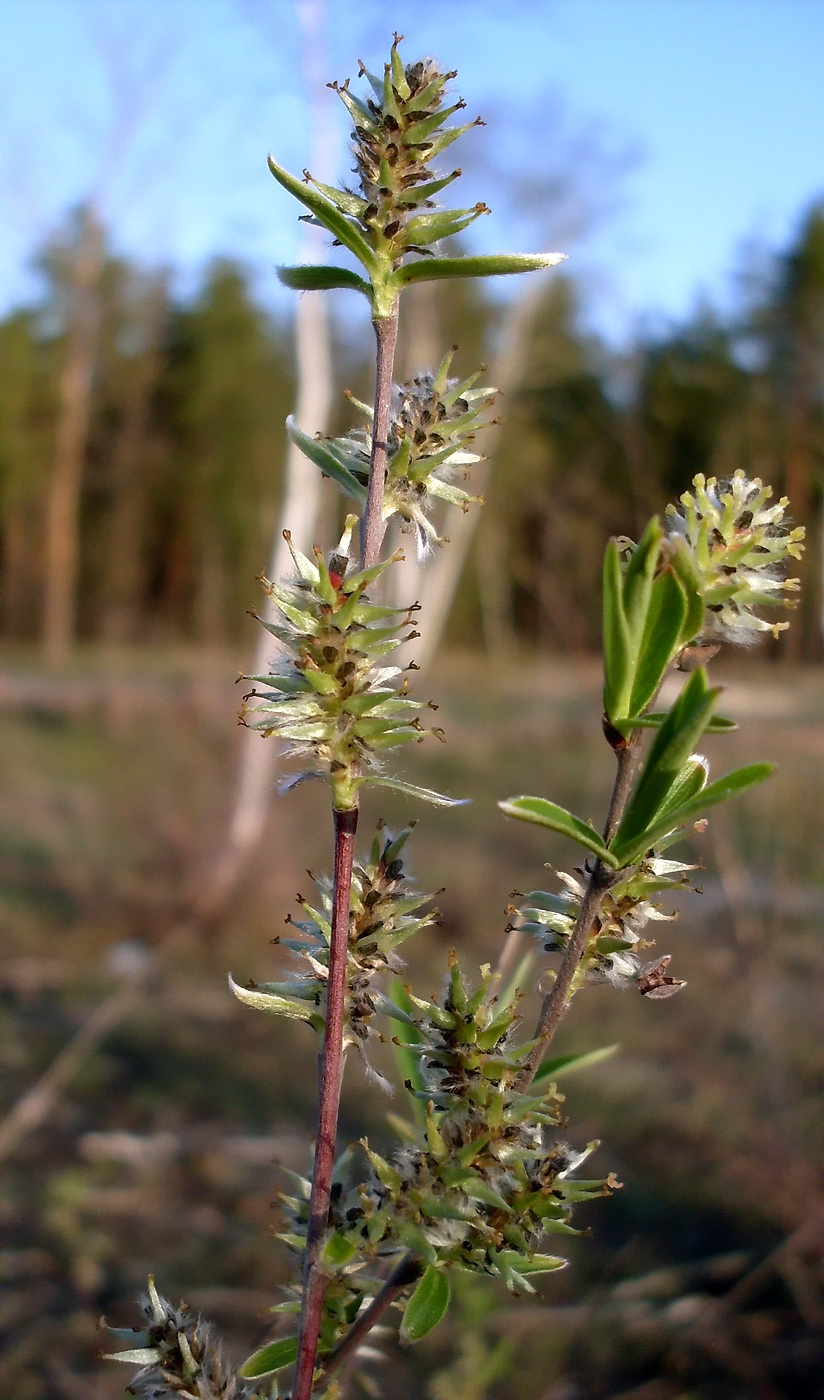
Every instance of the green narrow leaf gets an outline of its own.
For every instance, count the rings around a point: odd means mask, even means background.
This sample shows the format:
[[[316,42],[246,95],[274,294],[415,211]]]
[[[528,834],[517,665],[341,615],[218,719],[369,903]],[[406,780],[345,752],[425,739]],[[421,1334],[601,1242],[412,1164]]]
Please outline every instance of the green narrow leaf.
[[[398,40],[393,43],[390,53],[390,63],[391,81],[401,100],[406,102],[411,94],[404,67],[398,51]]]
[[[451,258],[429,258],[424,261],[403,266],[393,274],[394,285],[399,289],[413,283],[462,277],[482,277],[523,273],[553,267],[564,261],[567,255],[556,253],[543,254],[512,254],[471,256]]]
[[[565,809],[545,799],[528,796],[519,796],[497,804],[506,815],[554,830],[564,835],[595,854],[610,868],[617,868],[617,864],[598,833],[580,819],[572,815]]]
[[[366,489],[337,458],[326,443],[309,436],[300,429],[291,416],[286,419],[287,433],[292,441],[309,460],[319,467],[322,472],[336,482],[344,492],[361,505],[366,502]]]
[[[271,1375],[293,1364],[297,1360],[298,1346],[298,1336],[292,1336],[270,1343],[252,1354],[241,1366],[239,1374],[245,1379],[255,1379]]]
[[[463,1172],[459,1183],[467,1196],[506,1213],[512,1213],[512,1208],[507,1202],[485,1179],[479,1172],[475,1172],[470,1168]]]
[[[697,819],[712,807],[744,791],[751,786],[767,778],[776,769],[774,764],[763,762],[745,766],[708,785],[693,799],[678,809],[669,813],[659,821],[653,823],[634,846],[629,843],[615,846],[615,854],[622,863],[629,863],[643,854],[648,847],[675,828]]]
[[[373,251],[356,225],[314,186],[305,183],[277,163],[270,154],[268,158],[269,169],[278,183],[309,210],[329,232],[355,255],[371,274],[377,267],[377,261]]]
[[[131,1342],[137,1347],[144,1347],[148,1345],[149,1336],[148,1331],[139,1331],[133,1328],[120,1328],[106,1325],[106,1331],[108,1335],[117,1339]],[[113,1355],[120,1355],[118,1352]]]
[[[416,1342],[423,1338],[440,1322],[448,1307],[450,1299],[450,1288],[449,1281],[445,1273],[434,1266],[430,1265],[421,1278],[406,1307],[400,1331],[401,1340],[408,1342]]]
[[[607,719],[616,724],[629,707],[629,696],[632,684],[632,663],[629,630],[623,604],[623,578],[619,548],[616,540],[612,539],[607,545],[604,560],[603,591],[604,703]]]
[[[698,740],[705,731],[720,691],[709,688],[704,669],[700,668],[691,675],[656,736],[628,807],[611,847],[614,852],[643,843],[650,844],[648,829],[655,821],[672,787],[678,778]]]
[[[355,218],[361,218],[367,207],[367,201],[361,197],[350,192],[321,182],[312,178],[312,184],[343,213]],[[364,108],[364,114],[368,119],[369,115],[368,108]]]
[[[431,199],[460,176],[461,170],[455,170],[445,177],[441,177],[431,182],[425,183],[414,187],[414,198],[422,204]]]
[[[439,108],[433,113],[414,122],[406,130],[406,141],[413,145],[427,140],[443,126],[446,121],[457,112],[463,109],[464,103],[458,102],[451,106]],[[462,133],[473,127],[474,123],[465,124],[460,128]],[[450,129],[450,136],[454,129]]]
[[[447,807],[462,805],[467,805],[470,799],[458,799],[412,783],[396,778],[379,774],[370,774],[363,779],[364,784],[387,788],[411,796],[438,806]]]
[[[504,1252],[499,1255],[499,1259],[504,1259],[510,1267],[525,1275],[534,1273],[554,1271],[567,1267],[568,1261],[564,1258],[542,1254],[535,1254],[528,1258],[514,1252]]]
[[[410,220],[403,230],[405,245],[425,245],[452,236],[462,231],[483,214],[490,212],[486,206],[480,205],[471,209],[453,210],[440,210],[417,216]]]
[[[687,600],[683,588],[673,572],[667,568],[653,581],[638,651],[629,706],[629,718],[640,714],[652,700],[659,688],[669,665],[679,645],[687,611]]]
[[[707,786],[707,764],[697,755],[691,757],[684,766],[669,791],[659,810],[659,816],[662,820],[671,818],[672,813],[684,806],[700,793]]]
[[[636,646],[641,642],[655,574],[658,563],[663,532],[657,517],[652,517],[628,559],[624,575],[623,588],[624,606],[631,637]]]
[[[235,997],[245,1005],[265,1012],[269,1014],[307,1021],[317,1026],[323,1024],[323,1020],[312,1003],[255,988],[242,987],[229,975],[229,985]]]
[[[630,720],[630,728],[660,728],[667,717],[667,712],[654,712],[644,715],[639,715]],[[719,734],[732,732],[738,729],[738,723],[732,719],[713,714],[706,728],[705,733],[712,734]]]
[[[619,1047],[617,1043],[593,1050],[560,1056],[549,1057],[542,1062],[535,1075],[533,1083],[537,1084],[548,1079],[556,1079],[600,1063],[615,1054]]]
[[[431,144],[427,154],[427,160],[434,160],[445,150],[458,139],[475,128],[477,123],[473,121],[454,127],[450,127],[433,134],[430,139]],[[409,128],[410,132],[414,128]]]
[[[686,645],[696,637],[704,625],[705,611],[705,602],[701,592],[701,582],[692,551],[684,539],[677,538],[670,541],[670,562],[683,587],[687,603],[687,611],[680,640],[682,646]]]
[[[282,266],[277,269],[278,280],[289,289],[299,291],[350,289],[358,291],[367,297],[371,297],[371,289],[368,283],[351,270],[327,265],[308,264],[297,266]]]

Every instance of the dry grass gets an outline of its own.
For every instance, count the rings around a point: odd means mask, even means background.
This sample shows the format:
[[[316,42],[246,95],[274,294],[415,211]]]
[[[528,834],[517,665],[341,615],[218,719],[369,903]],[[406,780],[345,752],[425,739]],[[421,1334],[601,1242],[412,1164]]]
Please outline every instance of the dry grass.
[[[613,1286],[666,1264],[676,1269],[665,1307],[690,1292],[712,1297],[728,1285],[686,1278],[706,1258],[736,1253],[739,1274],[821,1209],[823,1055],[819,1026],[824,960],[819,930],[824,906],[824,810],[820,801],[824,724],[820,674],[740,667],[730,673],[724,709],[743,721],[738,734],[712,743],[715,770],[765,756],[781,763],[773,781],[715,819],[695,850],[704,894],[684,899],[681,918],[658,936],[690,986],[678,999],[656,1003],[595,988],[569,1018],[560,1050],[620,1041],[620,1054],[566,1086],[572,1138],[603,1137],[599,1169],[617,1168],[627,1185],[619,1196],[590,1212],[595,1239],[572,1243],[575,1267],[552,1283],[557,1325],[551,1347],[542,1324],[526,1328],[533,1375],[546,1377],[544,1399],[623,1394],[711,1399],[761,1394],[740,1371],[741,1338],[730,1357],[708,1362],[698,1333],[678,1346],[696,1361],[671,1388],[672,1327],[656,1303],[654,1328],[627,1342],[627,1304]],[[153,1264],[167,1288],[216,1313],[241,1348],[255,1342],[285,1262],[269,1236],[274,1156],[297,1164],[306,1151],[314,1053],[308,1031],[283,1029],[232,1005],[223,975],[271,976],[277,954],[267,946],[311,867],[327,863],[327,815],[318,789],[309,785],[275,804],[266,840],[220,935],[183,951],[140,1007],[81,1071],[48,1124],[21,1145],[7,1171],[1,1210],[10,1240],[0,1326],[10,1340],[0,1370],[0,1392],[22,1400],[120,1395],[123,1376],[97,1364],[95,1318],[103,1309],[125,1319],[140,1279]],[[232,658],[94,656],[58,684],[18,658],[8,658],[2,683],[0,838],[3,1015],[0,1059],[6,1104],[30,1084],[107,990],[124,951],[163,941],[215,854],[230,789],[235,738]],[[410,970],[423,991],[435,989],[452,945],[470,967],[497,955],[511,891],[542,884],[544,861],[570,862],[564,845],[498,815],[494,799],[530,791],[551,796],[599,822],[610,777],[610,754],[599,738],[598,672],[592,666],[492,667],[466,657],[446,664],[432,682],[449,743],[428,743],[406,760],[408,774],[474,800],[458,812],[422,811],[411,860],[428,888],[443,887],[444,929],[422,937]],[[821,1282],[805,1248],[761,1308],[763,1335],[749,1351],[771,1357],[791,1318],[799,1336],[813,1334]],[[354,1067],[344,1105],[347,1133],[380,1135],[384,1103]],[[582,1379],[580,1338],[592,1324],[591,1298],[607,1299],[598,1326],[633,1363],[612,1375],[609,1346],[593,1349]],[[461,1314],[464,1335],[495,1337],[495,1324],[468,1302]],[[772,1395],[817,1394],[794,1388],[768,1359]],[[370,810],[398,821],[409,811],[394,799]],[[420,1386],[406,1367],[397,1372],[395,1395]],[[500,1374],[489,1394],[514,1395]]]

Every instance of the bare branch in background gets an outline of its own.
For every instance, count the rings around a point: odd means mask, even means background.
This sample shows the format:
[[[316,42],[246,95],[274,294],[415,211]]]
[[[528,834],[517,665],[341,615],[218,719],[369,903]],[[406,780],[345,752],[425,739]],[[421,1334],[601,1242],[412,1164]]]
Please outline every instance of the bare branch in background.
[[[211,918],[225,907],[249,858],[262,837],[270,807],[279,752],[275,742],[263,743],[257,732],[241,730],[237,776],[224,847],[199,906],[204,917]],[[307,292],[298,299],[295,314],[295,420],[311,436],[325,432],[331,406],[333,387],[328,309],[322,293]],[[277,580],[287,574],[292,563],[282,532],[288,529],[299,547],[311,551],[321,506],[322,480],[317,468],[289,440],[285,462],[284,491],[267,576]],[[319,178],[326,178],[331,158],[330,108],[324,78],[325,0],[297,0],[296,9],[302,34],[302,64],[310,131],[311,167]],[[323,230],[306,224],[299,261],[308,264],[320,262],[324,253]],[[261,674],[267,669],[277,644],[262,627],[250,674]],[[268,597],[261,615],[270,622],[275,613]]]
[[[428,627],[416,643],[415,656],[422,669],[429,666],[439,646],[479,520],[480,510],[474,508],[450,522],[450,546],[442,550],[426,569],[407,563],[407,579],[413,569],[418,577],[412,587],[412,595],[419,599]],[[501,327],[498,350],[488,380],[504,394],[513,392],[523,376],[529,351],[531,326],[544,294],[545,276],[541,275],[528,283],[509,305]],[[495,453],[501,438],[501,424],[496,424],[484,429],[484,448],[489,460],[474,469],[472,489],[482,494],[495,466]]]

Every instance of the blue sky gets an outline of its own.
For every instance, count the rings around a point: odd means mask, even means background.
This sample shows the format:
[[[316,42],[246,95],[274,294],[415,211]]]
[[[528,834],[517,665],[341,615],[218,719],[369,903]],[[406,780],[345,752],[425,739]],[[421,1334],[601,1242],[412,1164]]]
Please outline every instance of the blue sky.
[[[702,295],[728,300],[744,246],[778,248],[791,237],[805,207],[824,192],[824,6],[820,0],[457,0],[396,0],[396,4],[327,0],[320,71],[328,78],[355,74],[357,57],[379,67],[393,27],[406,33],[406,55],[431,52],[459,71],[457,88],[490,124],[464,141],[465,203],[486,197],[494,213],[478,227],[482,246],[535,248],[567,238],[574,267],[587,285],[591,319],[613,336],[623,336],[643,317],[684,315]],[[149,263],[172,263],[185,289],[211,254],[228,253],[249,261],[262,296],[278,301],[272,268],[296,256],[298,233],[293,211],[265,169],[267,149],[298,170],[310,157],[295,0],[3,0],[0,10],[0,73],[7,141],[0,159],[0,187],[6,212],[0,232],[0,309],[32,295],[31,255],[74,202],[94,191],[119,247]],[[329,93],[336,175],[346,171],[346,122],[340,103]]]

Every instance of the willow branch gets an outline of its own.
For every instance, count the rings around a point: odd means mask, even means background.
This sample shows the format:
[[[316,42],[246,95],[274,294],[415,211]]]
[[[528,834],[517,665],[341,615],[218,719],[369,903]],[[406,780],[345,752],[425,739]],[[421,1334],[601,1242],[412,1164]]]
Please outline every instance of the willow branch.
[[[362,525],[362,566],[367,569],[378,562],[385,528],[382,512],[388,453],[388,437],[391,407],[391,397],[398,328],[398,309],[397,302],[391,317],[374,320],[377,351],[373,425],[368,494]]]
[[[413,1254],[407,1254],[398,1263],[368,1307],[359,1315],[344,1338],[325,1360],[321,1373],[324,1378],[352,1357],[372,1329],[388,1309],[406,1289],[420,1278],[422,1270],[420,1262]]]
[[[323,1047],[319,1061],[319,1110],[304,1264],[303,1301],[294,1400],[310,1400],[323,1304],[328,1281],[320,1266],[320,1254],[328,1219],[337,1137],[337,1129],[344,1060],[343,1041],[352,871],[358,810],[334,811],[335,853],[329,972]]]
[[[544,999],[535,1033],[536,1042],[526,1059],[517,1083],[518,1090],[523,1093],[528,1089],[554,1036],[569,1007],[573,983],[587,949],[591,933],[605,895],[614,878],[612,873],[597,859],[588,878],[578,915],[565,950],[563,959],[552,988]],[[641,755],[641,729],[636,729],[617,752],[617,768],[603,833],[604,841],[608,844],[613,838],[623,817],[633,786]]]
[[[298,1355],[293,1400],[311,1400],[323,1306],[328,1281],[320,1265],[320,1255],[328,1219],[335,1154],[344,1057],[343,1048],[351,882],[358,811],[335,811],[335,861],[328,989],[323,1049],[319,1067],[319,1112],[305,1257]],[[382,510],[387,460],[392,383],[398,326],[397,303],[390,318],[374,320],[377,347],[374,407],[369,481],[362,527],[362,567],[369,568],[379,560],[384,530]]]

